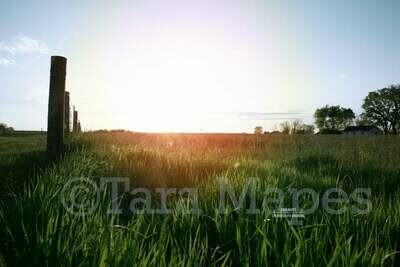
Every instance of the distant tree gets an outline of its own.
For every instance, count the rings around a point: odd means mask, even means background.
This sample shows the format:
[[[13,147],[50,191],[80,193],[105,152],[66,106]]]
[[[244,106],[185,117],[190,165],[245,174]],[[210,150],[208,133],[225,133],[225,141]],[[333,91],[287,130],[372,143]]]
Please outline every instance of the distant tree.
[[[12,127],[8,127],[7,124],[3,123],[0,123],[0,134],[6,134],[14,132],[14,129]]]
[[[254,130],[254,133],[257,134],[262,134],[263,132],[263,128],[260,126],[256,126]]]
[[[367,121],[369,120],[364,119],[362,115],[360,115],[356,117],[355,121],[355,125],[358,126],[366,126],[371,124],[371,122]]]
[[[288,121],[283,121],[280,125],[280,132],[284,134],[290,134],[291,128],[291,123]]]
[[[331,124],[328,119],[329,115],[329,108],[330,107],[326,106],[325,107],[317,109],[314,114],[315,123],[316,125],[320,130],[323,129],[329,128],[331,125]]]
[[[304,125],[303,121],[299,119],[296,119],[292,121],[291,126],[291,133],[294,134],[300,133],[302,130],[302,126]]]
[[[314,114],[315,123],[320,130],[325,129],[339,130],[343,129],[352,124],[354,119],[355,119],[355,115],[353,111],[349,108],[344,108],[338,105],[336,106],[331,106],[327,105],[323,107],[316,110]]]
[[[370,92],[364,100],[362,107],[364,111],[362,115],[363,120],[375,125],[383,129],[385,134],[390,133],[397,134],[400,129],[400,85],[391,85],[390,87],[384,88],[376,91]]]
[[[314,125],[303,124],[301,128],[301,131],[298,133],[307,134],[314,134],[315,127],[314,126]]]
[[[298,119],[296,119],[292,121],[284,121],[280,124],[281,132],[287,134],[313,134],[314,132],[314,126],[305,124],[302,120]]]
[[[353,125],[354,121],[355,117],[356,118],[355,114],[351,108],[341,108],[340,116],[339,127],[341,128],[345,128],[349,126]]]

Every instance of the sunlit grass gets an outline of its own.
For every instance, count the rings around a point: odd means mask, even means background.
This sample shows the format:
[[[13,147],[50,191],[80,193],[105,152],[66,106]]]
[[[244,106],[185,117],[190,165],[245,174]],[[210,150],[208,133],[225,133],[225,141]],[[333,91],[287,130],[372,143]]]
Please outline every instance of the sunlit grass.
[[[368,137],[364,138],[313,136],[197,135],[103,133],[83,135],[70,140],[69,148],[62,160],[56,164],[42,163],[40,170],[24,168],[25,179],[18,193],[9,192],[1,199],[0,210],[1,259],[9,265],[124,266],[163,266],[186,265],[204,266],[223,265],[265,266],[288,265],[315,266],[346,266],[395,265],[399,262],[400,218],[399,180],[400,176],[400,143],[398,137]],[[225,214],[218,213],[219,189],[216,177],[225,177],[239,194],[249,177],[260,177],[256,186],[257,203],[261,204],[265,188],[276,187],[283,189],[309,187],[322,194],[326,189],[337,186],[349,193],[356,187],[371,187],[372,213],[356,216],[349,207],[342,215],[331,215],[321,209],[306,217],[300,226],[292,225],[285,219],[273,218],[267,209],[258,214],[247,214],[244,209],[235,210],[231,205]],[[199,187],[199,201],[203,214],[186,213],[192,208],[184,199],[174,198],[168,203],[174,211],[169,215],[123,213],[119,215],[108,215],[106,211],[111,202],[108,193],[101,194],[100,208],[88,216],[77,217],[67,212],[60,201],[60,193],[64,184],[74,177],[90,177],[97,182],[100,177],[129,177],[132,186],[161,187]],[[16,159],[11,163],[2,158],[3,176],[14,177],[11,171],[40,160],[34,156],[31,163],[26,162],[26,152],[8,151]],[[129,197],[121,200],[122,207],[126,207]]]

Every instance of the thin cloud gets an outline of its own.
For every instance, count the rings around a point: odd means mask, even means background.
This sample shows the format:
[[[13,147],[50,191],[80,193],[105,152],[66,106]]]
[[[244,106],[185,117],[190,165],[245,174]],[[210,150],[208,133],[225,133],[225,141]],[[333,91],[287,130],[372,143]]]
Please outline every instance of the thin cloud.
[[[298,111],[293,111],[271,112],[255,112],[249,111],[247,112],[230,112],[214,113],[215,115],[218,114],[228,118],[235,118],[241,120],[256,120],[265,121],[286,120],[293,120],[298,119],[304,117],[304,112]]]
[[[49,50],[48,46],[44,43],[24,35],[15,36],[11,42],[0,42],[0,66],[7,66],[15,62],[14,58],[19,54],[48,54]]]
[[[5,57],[0,57],[0,66],[7,66],[13,63],[14,61],[13,59],[3,58]]]
[[[7,44],[3,42],[0,42],[0,51],[2,51],[12,55],[14,55],[16,51],[16,48],[14,46]]]
[[[49,50],[48,46],[44,43],[40,42],[39,41],[23,35],[19,35],[14,39],[13,46],[15,48],[16,52],[27,53],[33,53],[48,54]]]
[[[342,75],[338,75],[338,79],[343,80],[347,80],[348,79],[348,75],[344,74],[340,74]]]
[[[272,116],[274,117],[287,116],[291,116],[302,115],[303,113],[304,112],[296,111],[284,111],[282,112],[232,112],[222,113],[225,115],[235,116],[246,117],[268,117]]]

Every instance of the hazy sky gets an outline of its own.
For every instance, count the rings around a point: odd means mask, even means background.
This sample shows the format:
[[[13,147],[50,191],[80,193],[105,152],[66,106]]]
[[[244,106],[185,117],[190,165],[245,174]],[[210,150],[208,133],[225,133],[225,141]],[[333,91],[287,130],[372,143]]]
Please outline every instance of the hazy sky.
[[[400,1],[347,1],[267,1],[204,0],[192,1],[149,0],[133,1],[34,1],[0,0],[0,120],[18,129],[46,129],[50,55],[62,55],[68,57],[67,74],[67,89],[71,94],[71,100],[80,112],[83,129],[126,128],[139,131],[200,131],[251,132],[256,124],[272,130],[280,121],[299,118],[312,123],[312,114],[316,108],[326,104],[339,104],[360,113],[362,100],[368,92],[400,81]]]

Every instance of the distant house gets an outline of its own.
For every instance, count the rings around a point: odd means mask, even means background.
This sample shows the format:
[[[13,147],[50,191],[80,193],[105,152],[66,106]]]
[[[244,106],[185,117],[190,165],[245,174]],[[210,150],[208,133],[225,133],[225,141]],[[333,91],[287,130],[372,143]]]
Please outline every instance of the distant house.
[[[384,133],[380,130],[380,129],[375,126],[350,126],[343,130],[343,134],[348,135],[379,135]]]

